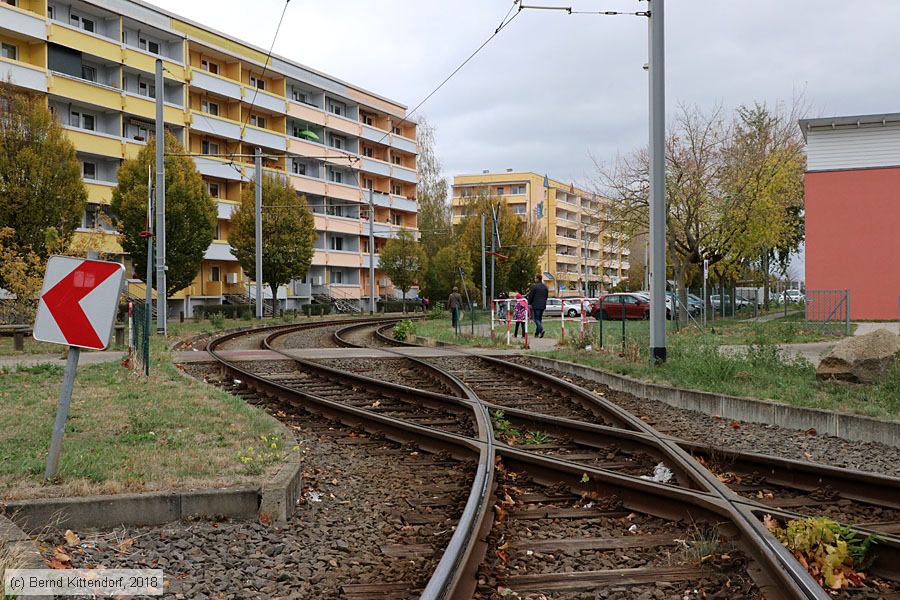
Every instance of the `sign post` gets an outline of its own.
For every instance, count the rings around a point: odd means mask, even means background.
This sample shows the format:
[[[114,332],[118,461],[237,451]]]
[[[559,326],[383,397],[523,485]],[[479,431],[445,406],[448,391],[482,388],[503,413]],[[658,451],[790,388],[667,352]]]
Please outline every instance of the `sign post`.
[[[81,348],[104,350],[109,344],[124,273],[124,266],[118,263],[61,256],[54,256],[49,259],[43,283],[33,334],[35,340],[68,346],[67,362],[46,466],[45,480],[53,480],[58,470],[62,440],[69,409]]]
[[[707,294],[707,284],[709,261],[708,259],[704,259],[703,264],[703,326],[705,330],[707,323],[707,305],[709,301]]]

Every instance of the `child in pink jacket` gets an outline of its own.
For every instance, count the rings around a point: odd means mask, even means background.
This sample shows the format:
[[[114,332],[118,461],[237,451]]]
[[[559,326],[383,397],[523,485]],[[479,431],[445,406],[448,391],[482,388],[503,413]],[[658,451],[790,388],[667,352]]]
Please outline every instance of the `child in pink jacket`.
[[[515,322],[515,328],[514,337],[518,337],[519,328],[522,327],[523,337],[527,331],[525,322],[528,308],[527,301],[520,292],[515,295],[516,300],[513,312],[513,319]]]

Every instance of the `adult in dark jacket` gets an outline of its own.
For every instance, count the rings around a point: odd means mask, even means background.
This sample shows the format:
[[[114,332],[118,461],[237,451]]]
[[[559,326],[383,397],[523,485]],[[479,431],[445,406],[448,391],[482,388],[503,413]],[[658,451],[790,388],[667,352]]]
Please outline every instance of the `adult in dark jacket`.
[[[452,325],[454,329],[458,327],[459,321],[459,313],[463,303],[462,297],[459,293],[458,287],[453,287],[452,293],[448,296],[447,307],[450,310]]]
[[[542,323],[542,319],[543,313],[546,308],[549,291],[547,287],[542,281],[540,275],[535,275],[534,282],[529,291],[527,296],[528,304],[532,311],[535,324],[535,337],[544,337],[544,331]]]

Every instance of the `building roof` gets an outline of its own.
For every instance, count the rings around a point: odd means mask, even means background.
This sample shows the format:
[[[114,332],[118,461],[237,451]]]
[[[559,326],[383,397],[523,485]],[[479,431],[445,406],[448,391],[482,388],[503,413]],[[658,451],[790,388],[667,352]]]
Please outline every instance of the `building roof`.
[[[884,113],[876,114],[825,117],[804,119],[799,120],[799,124],[805,140],[808,132],[812,129],[827,128],[833,129],[844,128],[860,128],[864,126],[875,126],[879,125],[884,126],[890,124],[900,124],[900,113]]]
[[[568,191],[574,189],[574,193],[582,195],[591,195],[593,193],[577,185],[573,182],[563,182],[533,171],[514,171],[504,170],[502,171],[490,171],[486,173],[482,173],[460,174],[454,175],[452,185],[471,186],[483,185],[485,181],[493,180],[497,178],[506,179],[513,179],[517,178],[521,179],[530,178],[543,180],[546,176],[551,187]],[[456,181],[463,178],[470,179],[474,181],[458,182]]]

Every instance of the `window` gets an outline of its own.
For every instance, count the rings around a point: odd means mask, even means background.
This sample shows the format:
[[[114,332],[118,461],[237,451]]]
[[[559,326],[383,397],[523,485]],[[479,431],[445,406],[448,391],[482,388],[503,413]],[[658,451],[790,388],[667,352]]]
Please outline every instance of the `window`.
[[[330,141],[330,146],[339,149],[344,149],[346,145],[346,141],[344,137],[335,135],[331,133],[329,137]]]
[[[303,91],[295,87],[292,90],[292,99],[295,101],[305,103],[309,103],[307,94]]]
[[[515,195],[520,195],[525,194],[525,186],[523,185],[513,185],[510,189],[510,194]]]
[[[203,140],[201,143],[201,153],[205,155],[211,155],[219,154],[219,144],[208,140]]]
[[[138,91],[139,95],[140,95],[156,99],[156,91],[155,84],[150,84],[146,82],[140,81],[138,83]]]
[[[329,168],[329,177],[330,181],[337,183],[343,183],[343,173],[332,168]]]
[[[83,177],[86,179],[96,179],[96,163],[84,162],[82,163]]]
[[[261,90],[266,90],[266,84],[265,80],[259,79],[254,76],[250,76],[250,86],[255,87]]]
[[[98,204],[86,204],[81,227],[89,229],[95,229],[99,227],[100,223],[99,216],[100,212]]]
[[[392,213],[390,217],[391,223],[396,226],[402,226],[403,224],[403,219],[401,214],[397,213]]]
[[[75,111],[71,111],[70,120],[70,126],[93,131],[95,130],[95,116],[82,113]]]
[[[153,54],[160,54],[160,48],[159,43],[158,43],[154,41],[148,41],[147,48],[148,52],[152,53]]]
[[[82,65],[82,79],[93,82],[97,82],[97,75],[96,68],[92,66],[86,65]]]
[[[402,187],[401,185],[396,183],[392,183],[391,186],[391,193],[394,195],[398,195],[396,196],[402,195]]]
[[[71,21],[74,26],[82,29],[89,32],[95,32],[95,22],[91,19],[85,18],[73,13],[71,16]]]
[[[306,175],[307,171],[306,168],[306,164],[296,160],[292,161],[292,172],[297,175]]]
[[[220,267],[216,266],[212,266],[211,269],[210,277],[210,281],[216,282],[220,281]]]
[[[397,126],[394,126],[392,130],[393,134],[397,135],[401,135],[401,128]]]
[[[343,284],[343,271],[332,271],[331,276],[331,283],[338,284]]]
[[[370,178],[364,178],[364,187],[368,189],[369,190],[373,190],[374,188],[374,180]]]
[[[396,165],[401,165],[402,161],[401,156],[397,155],[392,155],[392,163]]]
[[[511,205],[514,214],[519,215],[523,215],[527,212],[526,210],[526,206],[523,204],[517,204],[515,205]]]
[[[255,115],[251,115],[250,120],[250,124],[257,127],[262,128],[266,128],[266,121],[265,117]]]
[[[2,57],[7,59],[16,60],[18,59],[17,46],[3,42],[2,45]]]
[[[346,107],[343,103],[329,99],[328,104],[328,111],[336,115],[340,116],[344,116],[346,111]]]
[[[339,237],[331,237],[331,250],[342,251],[343,249],[343,238]]]
[[[363,155],[366,157],[372,158],[374,156],[374,152],[373,148],[369,147],[365,146],[367,147],[363,147]]]
[[[205,59],[201,59],[201,69],[210,73],[215,74],[219,74],[219,65],[215,63],[209,61]]]
[[[500,186],[496,187],[496,195],[500,195],[500,196],[504,195],[505,188],[503,186]]]
[[[364,113],[361,114],[361,119],[363,123],[367,125],[372,126],[374,125],[374,120],[372,116],[368,114]]]
[[[219,221],[217,220],[216,224],[215,239],[217,240],[222,239],[221,233],[221,225]]]
[[[219,198],[220,188],[218,183],[212,182],[207,182],[207,189],[210,196],[214,198]],[[220,239],[217,235],[217,239]]]
[[[55,19],[55,7],[48,5],[47,9],[48,17],[48,18],[52,19]]]
[[[204,99],[201,102],[201,111],[215,116],[219,116],[219,106],[217,103],[208,101]]]

